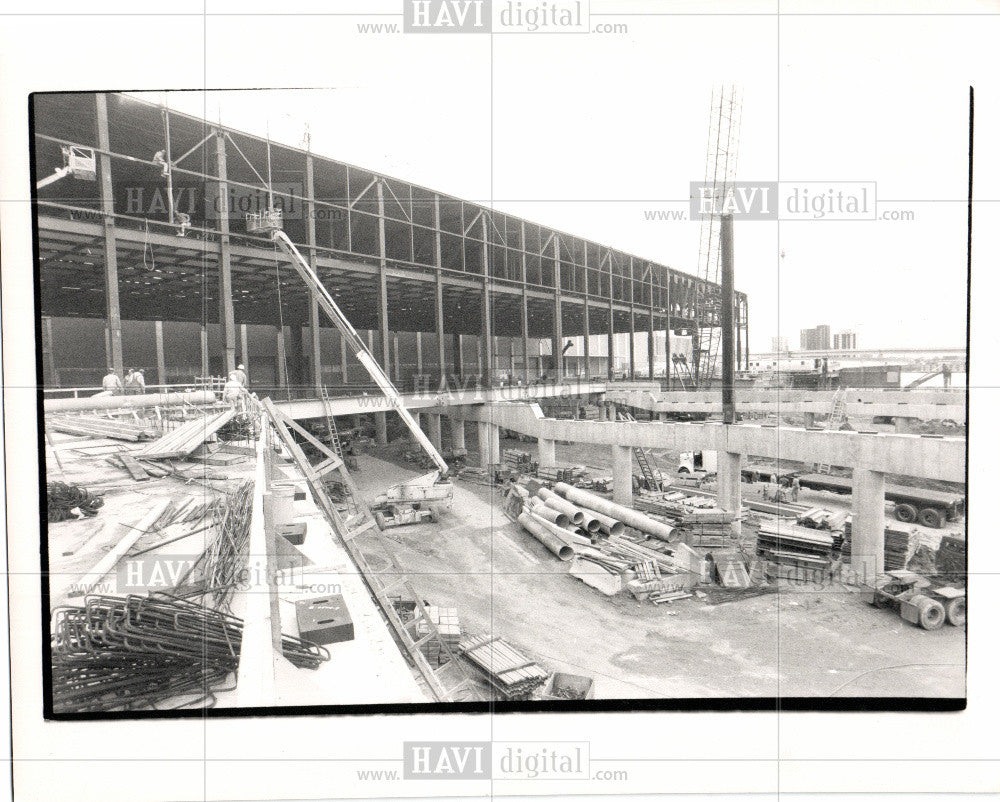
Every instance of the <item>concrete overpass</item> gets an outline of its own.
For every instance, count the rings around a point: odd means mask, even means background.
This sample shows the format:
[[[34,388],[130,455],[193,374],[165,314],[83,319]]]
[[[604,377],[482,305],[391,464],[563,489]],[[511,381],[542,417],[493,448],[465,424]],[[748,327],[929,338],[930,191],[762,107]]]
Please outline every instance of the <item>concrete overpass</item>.
[[[884,390],[848,389],[844,395],[847,417],[871,418],[876,416],[912,418],[922,420],[951,420],[957,423],[966,423],[966,401],[964,387],[952,390]],[[835,392],[777,388],[773,389],[740,389],[736,394],[736,410],[741,413],[801,414],[808,416],[827,415],[832,408]],[[678,391],[620,390],[609,384],[606,399],[614,403],[659,414],[683,412],[721,414],[721,394],[717,391]]]

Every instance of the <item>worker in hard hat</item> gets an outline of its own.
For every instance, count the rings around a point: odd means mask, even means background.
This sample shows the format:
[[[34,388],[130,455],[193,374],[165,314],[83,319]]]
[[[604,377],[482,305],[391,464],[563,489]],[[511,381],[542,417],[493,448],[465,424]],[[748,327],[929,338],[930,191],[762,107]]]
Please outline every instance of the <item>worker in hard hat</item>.
[[[235,406],[238,410],[242,410],[245,401],[246,389],[241,381],[235,378],[230,373],[230,377],[224,384],[222,397],[224,402]]]
[[[145,382],[142,369],[131,369],[126,377],[124,385],[126,394],[143,394],[145,391]]]
[[[238,381],[245,388],[248,384],[248,379],[246,371],[243,364],[239,364],[236,369],[229,373],[228,379]]]
[[[123,393],[123,383],[121,377],[113,368],[103,377],[102,382],[103,394],[114,395],[119,395]]]

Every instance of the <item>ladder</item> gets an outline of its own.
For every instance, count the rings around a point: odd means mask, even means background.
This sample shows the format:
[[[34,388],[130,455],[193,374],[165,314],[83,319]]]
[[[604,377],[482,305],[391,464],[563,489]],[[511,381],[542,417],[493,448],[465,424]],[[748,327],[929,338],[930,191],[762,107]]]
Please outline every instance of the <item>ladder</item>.
[[[840,387],[835,391],[830,412],[828,418],[826,429],[829,431],[839,431],[846,417],[846,388]],[[825,463],[815,465],[816,473],[827,474],[831,473],[832,465]]]
[[[656,465],[655,460],[650,449],[642,447],[634,447],[633,450],[647,489],[656,491],[662,489],[662,475]],[[620,410],[617,415],[619,420],[635,422],[635,418],[630,412]]]
[[[424,685],[434,700],[440,702],[461,701],[460,694],[471,700],[479,700],[476,687],[439,631],[383,534],[370,516],[352,529],[340,514],[325,489],[320,477],[332,470],[339,470],[347,483],[352,495],[358,498],[357,491],[341,459],[274,406],[270,399],[263,399],[263,407],[281,442],[308,483],[314,498],[355,565],[372,598],[379,607],[404,655],[417,670]],[[383,550],[391,568],[388,581],[372,569],[354,538],[370,531]],[[328,458],[315,466],[311,464],[292,434],[293,429],[304,436]],[[434,640],[449,660],[436,668],[431,666],[420,647]],[[414,604],[414,617],[404,623],[392,596]],[[423,624],[426,633],[418,637],[416,631],[419,624]]]
[[[325,385],[321,385],[320,392],[320,397],[323,404],[324,415],[331,451],[344,464],[344,473],[347,473],[344,454],[335,419],[332,413],[329,396]],[[352,485],[347,485],[348,491],[346,498],[348,509],[352,514],[357,514],[359,510],[355,495],[352,491]]]

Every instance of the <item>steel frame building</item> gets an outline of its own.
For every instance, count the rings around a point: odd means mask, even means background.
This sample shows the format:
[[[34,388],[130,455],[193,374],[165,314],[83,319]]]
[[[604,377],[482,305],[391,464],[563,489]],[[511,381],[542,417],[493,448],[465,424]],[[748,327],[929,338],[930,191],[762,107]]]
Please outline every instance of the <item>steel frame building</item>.
[[[538,378],[528,375],[529,339],[549,340],[557,356],[566,337],[585,334],[607,336],[608,378],[613,378],[615,333],[628,333],[628,377],[653,376],[654,338],[665,337],[668,356],[671,331],[693,331],[721,322],[696,320],[699,293],[717,294],[720,287],[672,268],[483,206],[116,93],[33,95],[34,181],[62,167],[65,146],[92,148],[97,155],[96,181],[68,177],[36,191],[36,239],[42,316],[104,318],[107,367],[122,370],[127,362],[121,320],[190,321],[202,324],[202,365],[208,374],[208,322],[222,326],[222,364],[227,372],[239,361],[237,339],[246,354],[246,324],[280,325],[279,349],[284,360],[284,326],[292,327],[294,358],[303,358],[302,384],[320,387],[324,362],[338,357],[322,353],[318,307],[272,242],[245,234],[242,212],[259,210],[269,195],[263,175],[271,176],[272,201],[284,213],[286,233],[299,245],[356,328],[367,331],[375,354],[398,379],[399,359],[393,348],[395,332],[417,332],[417,364],[424,372],[447,375],[446,338],[455,338],[461,362],[461,335],[474,336],[482,381]],[[738,365],[748,365],[747,297],[737,292],[735,322]],[[648,365],[636,365],[636,341],[646,337]],[[551,359],[551,379],[563,379],[563,359]],[[508,339],[506,354],[497,344]]]

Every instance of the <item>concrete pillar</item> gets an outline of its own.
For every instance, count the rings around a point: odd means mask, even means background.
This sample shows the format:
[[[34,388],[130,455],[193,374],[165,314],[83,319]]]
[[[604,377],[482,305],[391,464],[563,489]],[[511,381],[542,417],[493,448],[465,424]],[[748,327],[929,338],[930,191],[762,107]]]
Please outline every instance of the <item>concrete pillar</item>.
[[[124,378],[124,367],[121,314],[120,310],[116,239],[114,217],[114,195],[111,176],[110,141],[107,106],[107,95],[95,94],[96,117],[99,151],[99,187],[103,217],[104,241],[103,245],[104,267],[106,364],[108,369],[116,371],[120,378]]]
[[[241,355],[242,357],[241,362],[244,366],[245,372],[246,370],[249,376],[250,367],[250,362],[248,354],[249,349],[248,344],[248,337],[247,324],[240,324]]]
[[[609,421],[617,421],[617,409],[615,404],[609,402],[607,405],[607,413]]]
[[[633,501],[632,474],[632,448],[628,446],[612,445],[613,463],[613,502],[626,506],[631,506]]]
[[[436,449],[440,451],[442,448],[441,425],[441,415],[436,413],[427,413],[428,425],[428,437]]]
[[[815,417],[816,413],[812,412],[803,412],[804,424],[804,428],[811,428],[815,426]]]
[[[380,445],[386,445],[388,441],[387,438],[387,418],[385,412],[376,412],[374,415],[376,435],[376,442]]]
[[[163,324],[163,322],[158,320],[155,323],[155,342],[156,354],[157,376],[157,383],[164,386],[167,382]]]
[[[555,467],[555,441],[550,439],[538,438],[539,467]]]
[[[858,574],[861,581],[869,581],[884,571],[885,525],[885,474],[865,469],[853,468],[852,503],[853,509],[851,543],[851,569]]]
[[[479,450],[480,466],[485,468],[493,464],[499,463],[500,458],[499,427],[493,424],[486,422],[477,422],[478,434],[478,446]]]
[[[203,379],[210,376],[210,365],[208,341],[208,335],[207,326],[203,324],[200,327],[201,370]]]
[[[453,417],[449,419],[450,423],[451,439],[452,448],[456,450],[466,448],[465,439],[465,424],[464,420]]]
[[[279,326],[276,330],[277,362],[277,371],[278,387],[285,388],[288,382],[286,353],[284,332],[283,327]]]
[[[741,479],[742,455],[737,453],[718,451],[717,470],[718,479],[717,488],[717,504],[722,510],[739,513],[742,503],[742,484]],[[741,523],[737,521],[732,524],[733,535],[741,534]]]

